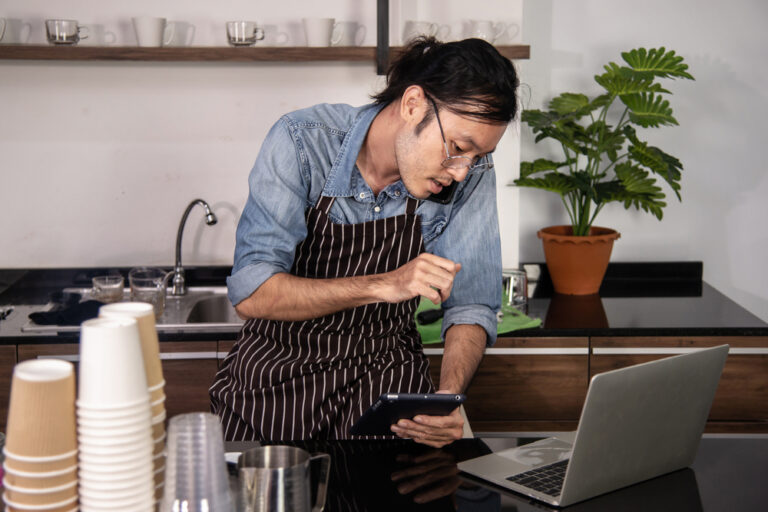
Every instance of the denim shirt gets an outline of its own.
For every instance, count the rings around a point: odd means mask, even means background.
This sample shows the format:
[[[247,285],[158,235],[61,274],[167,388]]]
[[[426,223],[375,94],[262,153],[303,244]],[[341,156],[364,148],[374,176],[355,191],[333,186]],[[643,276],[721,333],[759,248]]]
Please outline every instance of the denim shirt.
[[[338,224],[359,223],[404,214],[408,192],[400,180],[389,185],[376,197],[357,169],[356,160],[371,123],[382,107],[373,104],[357,108],[341,104],[321,104],[284,115],[271,129],[264,141],[249,178],[249,196],[237,228],[233,271],[227,281],[229,298],[234,305],[250,296],[261,284],[276,273],[291,271],[296,246],[308,235],[304,212],[315,205],[320,195],[336,197],[329,217]],[[450,297],[442,305],[444,312],[442,332],[443,341],[448,327],[455,324],[477,324],[486,329],[488,346],[495,342],[497,318],[501,297],[501,253],[496,202],[495,173],[488,171],[469,172],[466,179],[459,183],[452,202],[445,205],[423,200],[415,212],[420,216],[426,251],[462,264],[462,268],[456,276]]]

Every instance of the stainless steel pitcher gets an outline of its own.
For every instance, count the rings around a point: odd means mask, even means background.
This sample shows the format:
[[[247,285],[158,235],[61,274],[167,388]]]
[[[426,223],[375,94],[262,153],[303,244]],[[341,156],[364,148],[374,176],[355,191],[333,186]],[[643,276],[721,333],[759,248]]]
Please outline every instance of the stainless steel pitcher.
[[[311,454],[304,450],[296,447],[275,445],[250,449],[242,453],[238,460],[239,475],[241,483],[242,498],[246,512],[321,512],[325,504],[330,464],[330,455],[321,453]],[[313,474],[317,475],[316,482],[316,495],[315,504],[311,503]],[[312,472],[312,466],[317,466],[316,471]]]

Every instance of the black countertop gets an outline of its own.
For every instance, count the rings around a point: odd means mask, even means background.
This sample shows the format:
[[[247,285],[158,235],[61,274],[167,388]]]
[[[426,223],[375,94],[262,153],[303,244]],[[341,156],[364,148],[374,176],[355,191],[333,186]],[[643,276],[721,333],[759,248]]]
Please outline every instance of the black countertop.
[[[585,512],[604,511],[648,511],[693,512],[706,510],[731,512],[764,510],[768,499],[768,488],[765,484],[765,472],[768,467],[768,437],[748,438],[726,437],[703,438],[692,467],[662,476],[561,509],[557,509],[458,472],[456,462],[523,444],[532,439],[501,438],[465,439],[438,450],[404,441],[314,441],[278,443],[298,446],[311,452],[322,452],[331,454],[331,473],[325,510],[397,511],[522,512],[546,510],[561,510]],[[227,451],[241,451],[259,444],[255,443],[227,443]]]
[[[542,318],[542,327],[516,331],[503,335],[529,337],[580,336],[768,336],[768,324],[702,280],[702,262],[660,262],[656,263],[611,263],[599,294],[588,296],[567,296],[554,293],[544,264],[524,264],[529,276],[529,302],[521,308],[528,316]],[[49,301],[50,295],[67,287],[90,287],[92,276],[104,274],[108,270],[118,270],[126,276],[129,269],[72,268],[68,269],[0,269],[0,309],[9,305],[28,305],[27,310],[17,312],[16,322],[30,310],[41,310]],[[189,286],[222,286],[232,267],[227,266],[187,267],[186,275]],[[78,335],[70,333],[55,337],[22,335],[6,321],[0,320],[0,343],[26,343],[62,341],[72,341]],[[160,333],[161,340],[177,341],[228,340],[236,339],[238,328],[229,332],[187,334]]]

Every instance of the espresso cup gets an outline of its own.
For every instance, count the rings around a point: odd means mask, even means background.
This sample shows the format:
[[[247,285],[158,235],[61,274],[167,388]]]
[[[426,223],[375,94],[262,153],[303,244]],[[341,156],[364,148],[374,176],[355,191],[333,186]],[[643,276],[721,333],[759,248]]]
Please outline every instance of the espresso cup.
[[[87,39],[88,26],[79,26],[77,20],[50,19],[45,21],[46,33],[48,41],[50,44],[70,45],[78,43],[82,39]],[[81,31],[86,31],[85,35],[80,34]]]
[[[507,296],[507,300],[506,304],[509,306],[519,306],[525,304],[527,301],[527,297],[528,285],[526,272],[522,270],[512,269],[503,269],[503,278],[505,286],[505,291]]]
[[[365,38],[366,32],[365,26],[353,21],[347,21],[345,22],[338,22],[334,28],[334,33],[332,37],[333,42],[333,46],[361,46]]]
[[[330,46],[336,43],[340,40],[340,34],[334,30],[335,22],[335,18],[302,18],[307,44],[310,47],[325,47]]]
[[[230,45],[235,46],[250,46],[255,44],[257,40],[261,40],[265,37],[264,32],[261,28],[257,27],[256,22],[250,21],[231,21],[226,23],[227,38]]]
[[[89,36],[87,40],[82,43],[83,45],[94,46],[106,46],[114,44],[117,42],[117,36],[114,32],[107,30],[103,24],[88,24],[89,30]]]
[[[132,22],[139,47],[160,47],[169,44],[175,35],[175,29],[173,24],[168,24],[166,18],[142,16],[132,18]]]
[[[0,44],[23,44],[27,42],[31,34],[32,28],[31,24],[23,22],[21,19],[7,18],[0,18]]]

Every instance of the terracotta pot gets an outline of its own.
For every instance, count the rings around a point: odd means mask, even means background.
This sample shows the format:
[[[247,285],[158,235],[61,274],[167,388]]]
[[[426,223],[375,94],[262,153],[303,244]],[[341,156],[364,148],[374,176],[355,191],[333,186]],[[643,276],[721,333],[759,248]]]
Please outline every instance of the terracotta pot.
[[[547,267],[552,280],[554,289],[558,293],[569,295],[585,295],[594,294],[598,292],[607,268],[614,241],[620,237],[619,233],[612,229],[594,226],[590,228],[590,236],[573,236],[571,225],[553,226],[541,229],[537,234],[542,240]]]

